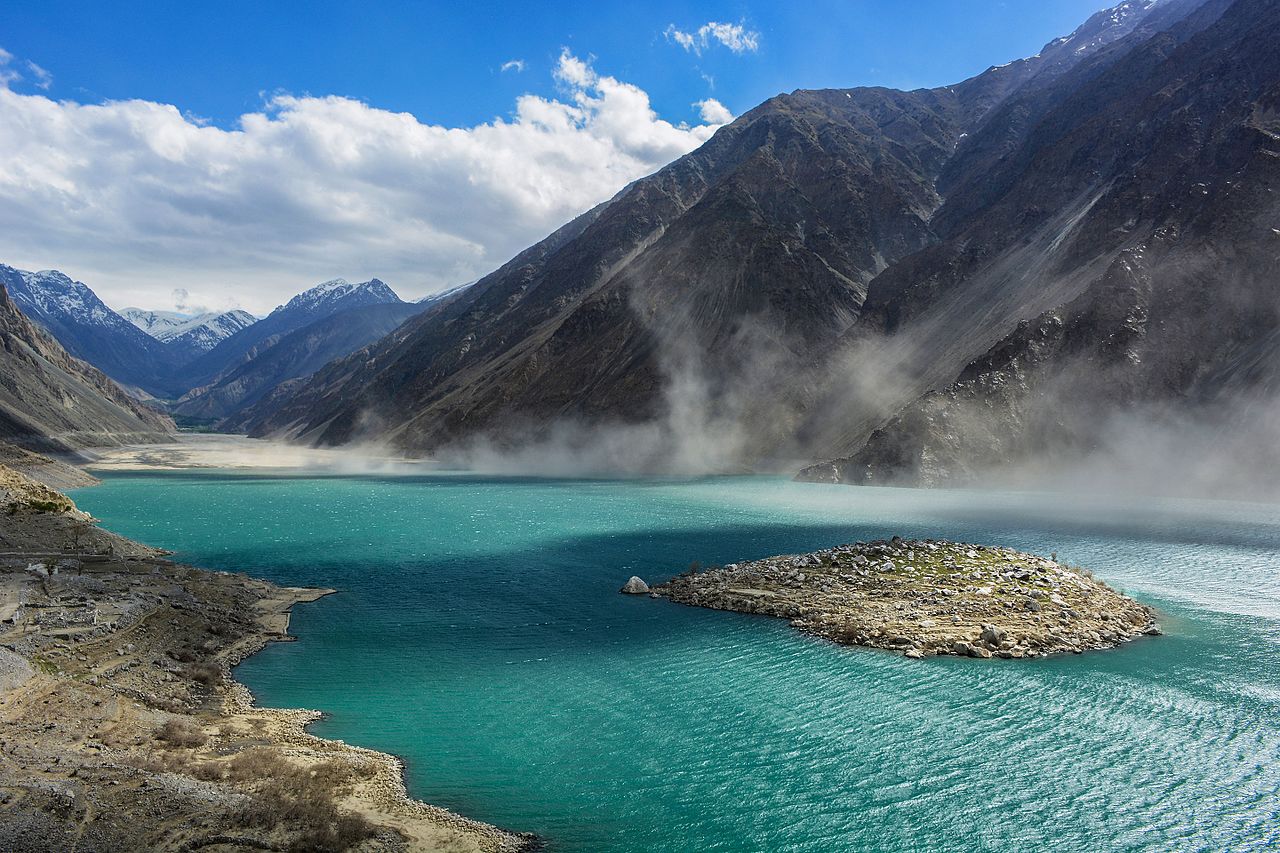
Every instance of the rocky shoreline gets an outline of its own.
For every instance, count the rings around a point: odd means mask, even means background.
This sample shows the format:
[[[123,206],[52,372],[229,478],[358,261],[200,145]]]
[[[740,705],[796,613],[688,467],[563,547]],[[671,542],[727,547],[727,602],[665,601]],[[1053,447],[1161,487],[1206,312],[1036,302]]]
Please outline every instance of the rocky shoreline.
[[[399,761],[392,756],[309,735],[305,730],[317,712],[258,708],[247,688],[232,679],[231,668],[271,642],[286,640],[290,608],[314,600],[333,591],[284,587],[238,574],[212,572],[175,564],[155,550],[99,529],[62,494],[0,464],[0,849],[29,851],[264,850],[455,851],[459,853],[514,853],[538,848],[536,838],[503,831],[408,798]]]
[[[1138,637],[1160,633],[1154,610],[1116,591],[1083,569],[1012,549],[934,540],[895,539],[857,543],[800,555],[779,556],[699,571],[695,568],[652,589],[652,594],[682,604],[785,618],[800,630],[840,643],[897,651],[911,658],[950,655],[984,658],[1021,659],[1115,647]]]

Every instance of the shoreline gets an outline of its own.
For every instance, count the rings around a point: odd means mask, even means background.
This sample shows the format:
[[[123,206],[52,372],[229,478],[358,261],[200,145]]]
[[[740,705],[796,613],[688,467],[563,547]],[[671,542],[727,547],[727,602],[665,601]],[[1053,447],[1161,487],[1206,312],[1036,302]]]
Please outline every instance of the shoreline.
[[[515,833],[413,798],[408,792],[404,780],[404,762],[399,756],[337,739],[322,738],[306,730],[309,725],[323,718],[325,712],[313,709],[278,708],[259,705],[251,689],[233,676],[234,668],[274,642],[295,642],[299,639],[287,633],[292,609],[295,605],[311,603],[341,591],[336,589],[301,587],[277,587],[282,591],[296,594],[281,613],[283,623],[279,636],[254,638],[243,650],[226,658],[224,675],[228,683],[227,701],[232,713],[249,716],[268,715],[282,726],[282,735],[287,743],[324,753],[344,753],[357,755],[382,765],[378,779],[381,805],[389,812],[408,811],[408,816],[443,824],[463,832],[482,836],[481,849],[495,853],[532,853],[542,848],[542,841],[531,834]]]
[[[285,849],[521,853],[542,848],[534,835],[510,832],[414,799],[406,789],[403,762],[394,755],[312,735],[306,727],[323,715],[316,710],[262,707],[232,669],[273,642],[292,641],[288,631],[292,608],[337,592],[327,589],[278,586],[264,580],[173,563],[161,551],[106,531],[71,504],[50,506],[50,489],[8,468],[0,486],[0,592],[0,849],[192,850]]]

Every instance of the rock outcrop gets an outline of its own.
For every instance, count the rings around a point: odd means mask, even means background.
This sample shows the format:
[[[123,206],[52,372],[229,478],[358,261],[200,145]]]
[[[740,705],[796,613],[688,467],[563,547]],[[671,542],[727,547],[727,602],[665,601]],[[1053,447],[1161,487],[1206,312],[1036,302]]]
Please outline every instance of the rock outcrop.
[[[1159,633],[1153,610],[1117,592],[1084,570],[1011,549],[937,541],[894,540],[852,544],[803,555],[775,557],[684,574],[654,588],[655,593],[678,603],[786,618],[797,628],[836,642],[897,651],[915,659],[936,655],[1015,659],[1114,647],[1143,635]]]
[[[649,594],[650,588],[646,582],[637,576],[632,576],[624,585],[620,591],[625,594],[638,595]]]

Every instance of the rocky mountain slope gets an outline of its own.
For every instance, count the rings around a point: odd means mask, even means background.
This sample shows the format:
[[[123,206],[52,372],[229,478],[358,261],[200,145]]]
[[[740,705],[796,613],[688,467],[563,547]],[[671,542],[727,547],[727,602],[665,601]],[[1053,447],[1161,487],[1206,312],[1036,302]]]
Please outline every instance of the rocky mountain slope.
[[[69,355],[57,342],[27,319],[18,309],[4,287],[0,286],[0,440],[35,449],[62,451],[94,446],[153,441],[172,433],[173,422],[130,397],[100,371]]]
[[[233,334],[257,322],[257,318],[241,309],[222,312],[205,312],[196,315],[165,311],[153,311],[136,308],[126,308],[119,313],[140,329],[158,340],[168,344],[183,364],[206,352]]]
[[[985,329],[986,351],[947,364],[951,374],[902,408],[841,459],[805,470],[804,477],[852,482],[931,484],[982,479],[1002,469],[1063,469],[1095,455],[1121,466],[1137,459],[1166,468],[1171,460],[1150,458],[1155,447],[1180,447],[1182,477],[1189,477],[1197,459],[1249,434],[1234,450],[1256,471],[1274,459],[1280,301],[1274,288],[1280,266],[1280,74],[1280,6],[1259,0],[1206,4],[1192,17],[1132,50],[1109,71],[1044,103],[1023,144],[986,170],[985,207],[938,212],[950,233],[945,241],[873,283],[862,321],[889,337],[917,336],[956,314],[955,304],[984,305],[1016,288],[1050,293],[1053,299],[1028,300],[1016,323]],[[1023,251],[1028,233],[1049,242],[1033,261]],[[1250,473],[1226,458],[1213,460],[1246,481]]]
[[[1209,202],[1266,134],[1246,129],[1249,104],[1270,115],[1258,99],[1277,79],[1266,56],[1243,66],[1232,51],[1258,49],[1277,35],[1266,4],[1245,0],[1132,0],[1099,14],[1037,54],[950,87],[910,92],[875,89],[800,91],[771,99],[718,132],[707,144],[579,218],[445,304],[433,307],[382,342],[269,395],[239,419],[252,432],[332,445],[371,438],[414,452],[438,452],[478,441],[501,447],[562,443],[578,454],[594,442],[611,464],[679,468],[769,464],[771,460],[851,454],[903,406],[948,382],[1019,325],[1078,299],[1129,254],[1182,220],[1212,219]]]
[[[119,383],[162,397],[172,389],[167,379],[172,362],[167,347],[106,306],[88,286],[54,270],[30,272],[0,264],[0,282],[23,313],[53,336],[70,354],[92,364]]]

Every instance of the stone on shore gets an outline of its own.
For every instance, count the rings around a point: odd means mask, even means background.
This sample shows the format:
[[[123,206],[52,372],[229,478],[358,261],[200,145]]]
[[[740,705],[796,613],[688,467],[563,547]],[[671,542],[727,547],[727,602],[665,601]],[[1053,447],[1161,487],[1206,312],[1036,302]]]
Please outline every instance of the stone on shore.
[[[632,576],[624,585],[621,589],[621,593],[633,595],[642,595],[650,593],[650,587],[645,581],[637,576]]]

